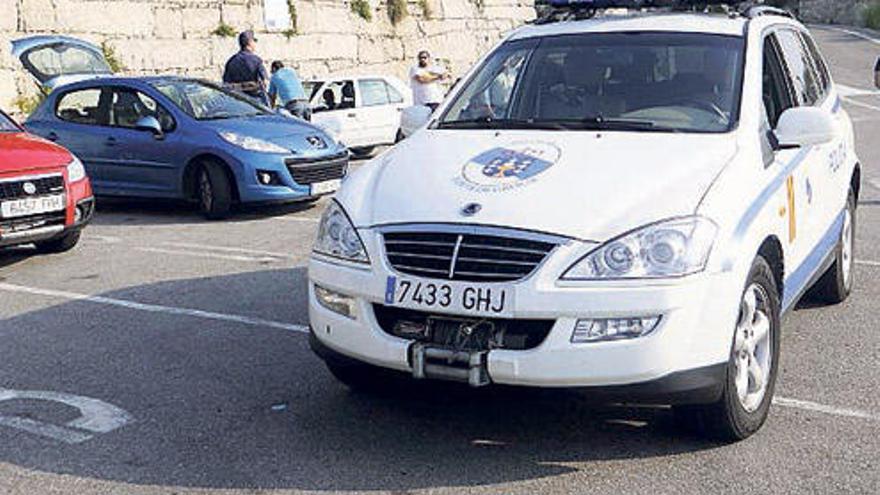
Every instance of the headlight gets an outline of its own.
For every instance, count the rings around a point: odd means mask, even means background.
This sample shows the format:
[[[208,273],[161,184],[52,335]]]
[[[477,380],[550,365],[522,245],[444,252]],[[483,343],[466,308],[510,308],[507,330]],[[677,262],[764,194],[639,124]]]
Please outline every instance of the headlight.
[[[645,226],[604,244],[587,255],[572,266],[563,276],[563,280],[627,279],[677,277],[696,273],[704,269],[715,238],[717,227],[712,221],[702,217],[694,216],[669,220]]]
[[[370,263],[365,248],[356,230],[339,204],[332,200],[324,212],[319,226],[317,238],[314,247],[314,252],[356,262]]]
[[[223,139],[232,144],[249,151],[268,153],[289,154],[290,150],[278,145],[264,140],[227,131],[222,131],[218,133]]]
[[[75,156],[74,156],[72,161],[67,165],[68,181],[71,183],[79,181],[86,177],[86,172],[84,167],[81,161]]]

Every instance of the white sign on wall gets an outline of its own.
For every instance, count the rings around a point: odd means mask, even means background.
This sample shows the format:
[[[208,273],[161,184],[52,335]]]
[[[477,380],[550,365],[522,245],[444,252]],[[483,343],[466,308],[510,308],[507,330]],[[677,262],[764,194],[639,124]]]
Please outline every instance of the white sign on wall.
[[[271,31],[284,31],[292,28],[288,3],[288,0],[263,0],[264,12],[264,21],[266,30]]]

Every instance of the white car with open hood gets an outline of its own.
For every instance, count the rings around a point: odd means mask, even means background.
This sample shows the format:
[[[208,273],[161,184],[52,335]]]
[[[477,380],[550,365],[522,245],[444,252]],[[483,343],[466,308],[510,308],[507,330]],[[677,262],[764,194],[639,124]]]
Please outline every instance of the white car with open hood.
[[[468,383],[577,388],[610,401],[672,405],[685,424],[700,425],[708,435],[739,440],[757,431],[767,417],[779,368],[781,318],[811,286],[813,296],[830,304],[844,300],[851,292],[855,218],[860,170],[854,150],[852,125],[825,64],[806,28],[780,11],[759,6],[737,16],[701,14],[642,14],[530,25],[514,31],[473,69],[420,131],[348,176],[323,216],[309,267],[311,343],[336,377],[349,385],[381,387],[388,374]]]

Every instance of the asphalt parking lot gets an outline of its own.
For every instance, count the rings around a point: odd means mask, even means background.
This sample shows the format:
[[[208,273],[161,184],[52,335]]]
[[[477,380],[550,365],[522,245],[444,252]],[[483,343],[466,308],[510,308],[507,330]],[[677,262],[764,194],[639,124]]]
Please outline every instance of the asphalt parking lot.
[[[314,205],[244,210],[225,222],[205,222],[197,212],[184,206],[102,201],[98,215],[75,252],[38,257],[28,248],[0,249],[0,493],[281,493],[301,491],[338,491],[541,493],[880,493],[880,326],[880,141],[880,93],[870,88],[880,44],[859,34],[819,28],[814,31],[839,83],[845,85],[845,105],[856,125],[864,179],[858,214],[856,288],[850,300],[837,307],[800,306],[784,323],[782,367],[775,406],[763,431],[737,445],[721,445],[683,435],[674,428],[670,411],[661,408],[595,407],[568,393],[460,392],[422,393],[408,389],[380,397],[352,393],[334,380],[308,348],[305,266],[324,200]]]

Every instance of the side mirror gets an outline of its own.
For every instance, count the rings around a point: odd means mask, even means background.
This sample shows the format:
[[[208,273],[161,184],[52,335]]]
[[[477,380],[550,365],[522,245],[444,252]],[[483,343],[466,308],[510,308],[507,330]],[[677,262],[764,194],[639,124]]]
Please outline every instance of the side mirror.
[[[161,139],[164,135],[161,125],[155,117],[151,116],[143,116],[135,124],[135,130],[144,131],[152,133],[157,139]]]
[[[781,116],[774,132],[778,142],[777,149],[789,149],[824,144],[833,140],[837,133],[837,126],[830,113],[823,109],[812,107],[796,107],[786,110]]]
[[[880,59],[879,57],[875,65],[874,76],[874,83],[876,88],[880,89]]]
[[[433,111],[429,107],[421,105],[415,105],[405,108],[401,113],[401,117],[400,128],[404,136],[408,137],[414,133],[423,126],[427,125],[431,118]]]

